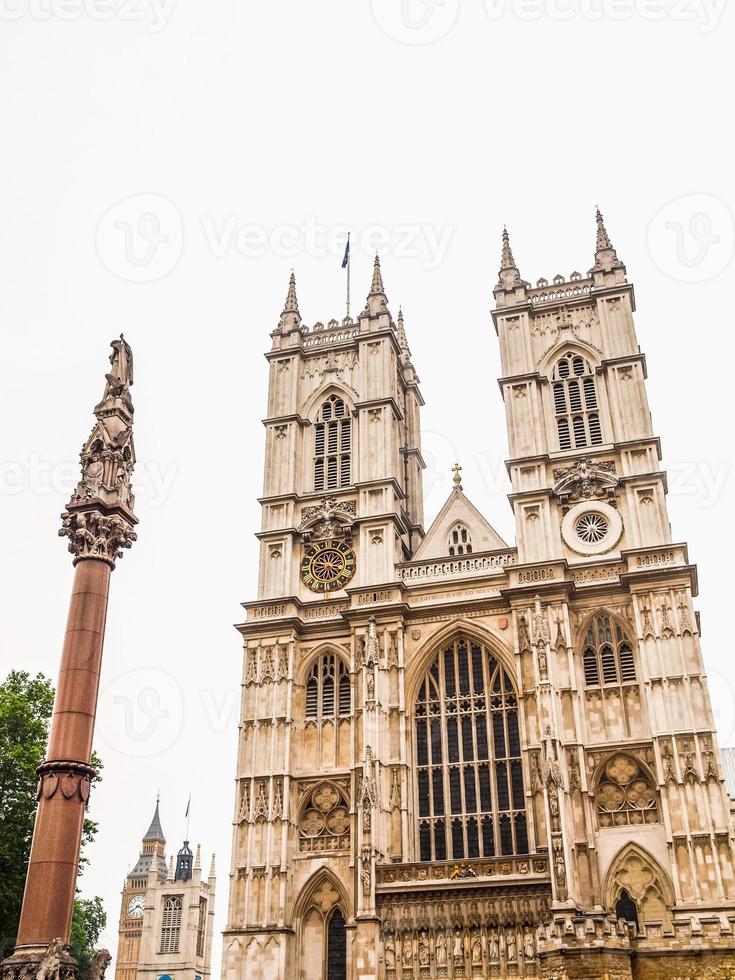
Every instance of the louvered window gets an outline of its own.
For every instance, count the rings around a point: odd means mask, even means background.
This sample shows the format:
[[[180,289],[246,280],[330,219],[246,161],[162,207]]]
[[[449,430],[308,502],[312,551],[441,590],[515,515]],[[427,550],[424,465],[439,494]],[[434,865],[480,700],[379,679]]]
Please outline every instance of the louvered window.
[[[182,901],[180,897],[171,896],[165,899],[163,908],[161,932],[160,953],[178,953],[179,949],[182,913]]]
[[[553,397],[560,451],[602,444],[602,432],[600,423],[594,375],[590,366],[582,357],[568,352],[557,362],[553,376]]]
[[[528,853],[528,844],[517,696],[510,676],[485,646],[460,637],[438,655],[422,682],[416,706],[416,773],[418,793],[418,832],[420,860],[427,861]]]
[[[633,648],[622,628],[607,615],[599,615],[592,621],[587,632],[582,656],[586,687],[618,685],[637,682],[637,677]]]
[[[348,669],[343,660],[334,654],[324,654],[314,662],[309,674],[306,685],[306,718],[316,720],[334,720],[338,717],[348,716],[351,712],[351,683]]]
[[[322,406],[315,429],[314,491],[334,490],[351,485],[351,423],[346,406],[343,400],[333,395]]]

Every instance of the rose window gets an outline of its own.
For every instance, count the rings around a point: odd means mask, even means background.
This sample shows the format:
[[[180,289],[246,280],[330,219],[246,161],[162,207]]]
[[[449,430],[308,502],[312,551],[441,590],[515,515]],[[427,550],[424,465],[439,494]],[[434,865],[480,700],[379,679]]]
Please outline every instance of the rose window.
[[[601,827],[607,827],[656,823],[658,819],[656,791],[648,773],[631,757],[623,755],[615,755],[604,768],[595,797],[599,822]]]
[[[609,524],[606,518],[601,514],[595,512],[584,514],[577,522],[575,528],[576,534],[581,540],[587,544],[596,544],[602,541],[607,535],[609,531]]]
[[[348,848],[350,841],[350,821],[348,804],[341,792],[333,784],[325,783],[320,785],[308,795],[304,805],[299,823],[299,842],[301,851],[321,852]]]

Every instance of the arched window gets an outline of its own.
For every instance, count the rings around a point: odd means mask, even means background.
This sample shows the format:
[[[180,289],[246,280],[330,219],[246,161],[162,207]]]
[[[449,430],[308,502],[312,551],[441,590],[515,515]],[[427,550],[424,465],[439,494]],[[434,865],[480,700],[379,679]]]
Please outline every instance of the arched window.
[[[600,777],[595,797],[598,819],[601,827],[607,827],[658,823],[657,794],[649,774],[633,757],[616,753],[604,767]]]
[[[334,654],[324,654],[315,661],[310,671],[306,685],[306,718],[318,721],[335,720],[340,717],[348,716],[351,712],[351,684],[348,668],[342,659]]]
[[[602,444],[602,434],[599,415],[594,375],[588,362],[583,357],[568,351],[556,364],[552,378],[552,387],[559,442],[559,449],[564,450]]]
[[[450,532],[448,540],[448,552],[449,556],[457,556],[468,555],[472,553],[472,541],[470,533],[467,527],[461,523],[457,523]]]
[[[162,917],[160,951],[162,953],[179,953],[179,948],[182,913],[182,902],[180,897],[170,896],[164,902]]]
[[[345,921],[341,910],[338,906],[330,917],[327,929],[327,959],[326,980],[346,980],[347,975],[346,958],[346,930]]]
[[[632,645],[620,625],[612,621],[608,615],[599,615],[592,620],[587,631],[583,656],[585,682],[587,687],[620,685],[637,682],[636,669]]]
[[[616,918],[635,925],[638,929],[639,923],[637,907],[627,890],[622,890],[615,907]]]
[[[485,645],[460,637],[446,647],[431,665],[421,685],[417,701],[415,725],[419,823],[419,851],[421,861],[469,858],[528,853],[528,842],[518,714],[518,701],[511,678]]]
[[[333,490],[351,485],[351,422],[344,400],[333,394],[321,407],[315,429],[314,491]]]

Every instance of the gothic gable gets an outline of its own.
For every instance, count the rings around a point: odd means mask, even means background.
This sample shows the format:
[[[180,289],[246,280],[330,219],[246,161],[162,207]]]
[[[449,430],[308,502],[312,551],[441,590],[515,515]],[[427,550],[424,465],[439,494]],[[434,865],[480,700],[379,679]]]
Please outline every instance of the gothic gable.
[[[430,527],[425,537],[412,560],[418,561],[448,557],[454,548],[454,554],[476,553],[509,548],[507,544],[459,488],[454,490]],[[454,541],[455,530],[458,540]],[[461,533],[466,530],[466,536]]]

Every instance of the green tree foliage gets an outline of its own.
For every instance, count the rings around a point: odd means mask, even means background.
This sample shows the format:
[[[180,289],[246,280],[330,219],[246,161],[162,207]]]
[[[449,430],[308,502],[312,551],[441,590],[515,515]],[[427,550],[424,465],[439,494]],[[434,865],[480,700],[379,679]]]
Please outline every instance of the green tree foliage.
[[[0,957],[12,952],[16,937],[36,810],[37,767],[42,762],[46,748],[54,698],[54,687],[42,673],[34,677],[24,671],[11,671],[0,687]],[[76,899],[72,926],[71,945],[80,962],[80,976],[84,977],[101,932],[107,922],[101,899],[97,897],[90,900]],[[97,830],[97,823],[85,817],[81,849],[92,842]],[[93,755],[92,763],[96,770],[95,783],[99,780],[102,767],[100,760]],[[80,871],[88,861],[83,855],[80,860]]]

